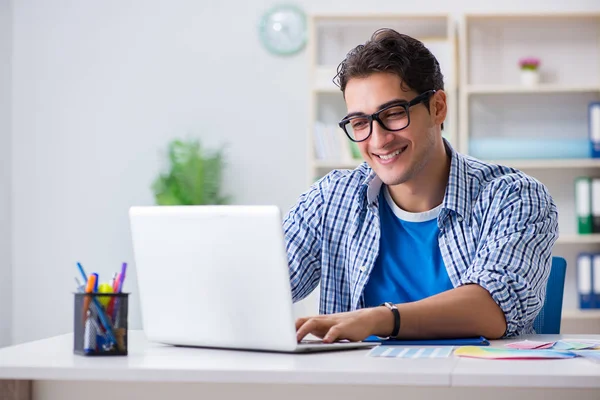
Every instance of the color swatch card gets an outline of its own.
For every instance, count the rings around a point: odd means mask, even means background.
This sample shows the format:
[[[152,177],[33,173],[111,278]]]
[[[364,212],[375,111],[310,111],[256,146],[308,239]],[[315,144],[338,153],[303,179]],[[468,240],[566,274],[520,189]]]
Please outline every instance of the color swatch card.
[[[371,357],[405,358],[413,359],[418,358],[448,358],[452,353],[453,347],[427,347],[423,348],[415,347],[409,347],[389,346],[381,345],[372,349],[367,355]]]
[[[600,340],[582,339],[569,339],[567,338],[560,341],[563,342],[574,344],[578,344],[584,346],[588,346],[584,349],[589,350],[600,350]]]
[[[547,349],[553,347],[556,342],[548,342],[534,341],[527,340],[523,341],[515,342],[504,345],[505,347],[513,349],[525,350],[542,349]]]
[[[571,341],[561,340],[556,342],[552,349],[557,350],[591,350],[597,347],[597,345],[593,343],[583,342],[576,341],[578,342]]]
[[[483,348],[475,346],[464,346],[455,350],[454,354],[457,356],[484,359],[560,359],[573,358],[577,356],[575,353],[567,351],[559,351],[544,349],[525,350],[513,349],[491,348]]]
[[[600,349],[600,342],[596,341],[574,340],[565,339],[554,342],[550,342],[532,341],[528,340],[510,343],[504,346],[508,348],[522,350],[538,350],[542,349],[563,350],[585,350]]]
[[[600,363],[600,351],[596,350],[580,350],[574,352],[579,356],[596,363]]]

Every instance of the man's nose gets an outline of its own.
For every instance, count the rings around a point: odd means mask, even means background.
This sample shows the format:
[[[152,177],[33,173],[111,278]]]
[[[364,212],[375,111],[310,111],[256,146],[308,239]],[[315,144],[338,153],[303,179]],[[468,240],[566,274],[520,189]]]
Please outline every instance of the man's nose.
[[[378,120],[373,120],[372,132],[370,140],[372,147],[378,148],[385,147],[383,146],[393,139],[393,132],[389,131],[382,127]]]

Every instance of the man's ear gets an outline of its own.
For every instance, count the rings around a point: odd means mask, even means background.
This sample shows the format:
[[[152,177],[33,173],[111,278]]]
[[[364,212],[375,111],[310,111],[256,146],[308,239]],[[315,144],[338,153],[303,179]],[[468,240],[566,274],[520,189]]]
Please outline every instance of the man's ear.
[[[431,114],[434,119],[434,124],[439,125],[445,121],[447,113],[447,105],[446,101],[447,101],[446,93],[442,90],[439,90],[431,97],[430,102]]]

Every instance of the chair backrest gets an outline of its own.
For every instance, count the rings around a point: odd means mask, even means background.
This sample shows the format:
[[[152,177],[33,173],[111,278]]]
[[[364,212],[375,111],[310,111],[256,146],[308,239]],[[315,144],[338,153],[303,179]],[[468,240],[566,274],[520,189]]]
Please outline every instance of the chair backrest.
[[[537,334],[559,334],[561,323],[564,286],[566,271],[566,260],[561,257],[552,257],[552,265],[547,285],[545,302],[534,322],[534,328]]]

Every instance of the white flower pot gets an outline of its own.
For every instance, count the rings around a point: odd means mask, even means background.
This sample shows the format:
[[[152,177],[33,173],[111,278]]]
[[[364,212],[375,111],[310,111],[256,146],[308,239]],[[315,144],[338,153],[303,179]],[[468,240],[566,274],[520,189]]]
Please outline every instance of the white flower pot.
[[[529,86],[533,86],[538,84],[540,79],[539,78],[539,72],[533,70],[523,69],[520,74],[521,82],[524,85]]]

